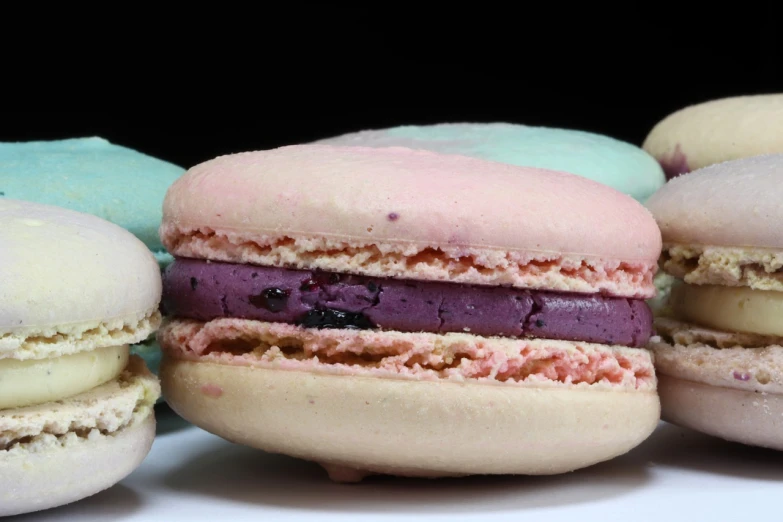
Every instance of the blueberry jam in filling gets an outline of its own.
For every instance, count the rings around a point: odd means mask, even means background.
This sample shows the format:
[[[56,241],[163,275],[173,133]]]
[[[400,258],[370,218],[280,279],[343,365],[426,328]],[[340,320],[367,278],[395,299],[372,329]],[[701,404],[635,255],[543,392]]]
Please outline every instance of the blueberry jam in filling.
[[[329,328],[362,329],[371,329],[375,327],[362,313],[355,313],[347,312],[331,309],[317,309],[306,313],[298,322],[299,325],[310,328]]]

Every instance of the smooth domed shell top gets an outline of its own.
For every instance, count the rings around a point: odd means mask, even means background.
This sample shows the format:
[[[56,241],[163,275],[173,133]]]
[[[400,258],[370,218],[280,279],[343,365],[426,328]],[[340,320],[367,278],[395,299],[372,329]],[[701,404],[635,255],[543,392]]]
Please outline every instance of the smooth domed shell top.
[[[672,113],[657,124],[644,141],[643,148],[668,168],[683,171],[692,171],[716,163],[764,154],[783,153],[783,94],[764,94],[719,99],[693,105]]]
[[[162,231],[174,227],[241,232],[251,231],[261,235],[322,236],[366,244],[416,244],[437,247],[442,245],[524,252],[547,252],[616,260],[654,262],[660,253],[661,235],[650,213],[631,197],[586,178],[560,172],[515,166],[466,157],[397,147],[389,148],[346,147],[322,145],[298,145],[269,150],[222,156],[193,167],[170,187],[165,200]]]
[[[58,206],[98,216],[131,231],[154,252],[163,250],[157,231],[162,217],[162,205],[166,190],[172,182],[185,172],[183,168],[125,147],[119,146],[97,137],[62,140],[0,143],[0,197],[23,200]]]
[[[505,123],[444,123],[434,125],[404,126],[375,130],[367,130],[321,140],[315,143],[335,145],[379,147],[397,146],[450,154],[457,154],[521,166],[537,167],[576,174],[610,186],[643,202],[665,182],[664,173],[656,160],[639,147],[607,136],[583,131]]]
[[[660,227],[664,243],[733,247],[783,248],[783,154],[773,154],[740,159],[709,166],[671,180],[659,191],[648,200],[647,205],[655,217]]]
[[[0,320],[0,334],[35,328],[103,321],[152,313],[156,310],[161,296],[161,277],[157,262],[147,247],[132,234],[118,226],[94,216],[46,205],[0,197]]]

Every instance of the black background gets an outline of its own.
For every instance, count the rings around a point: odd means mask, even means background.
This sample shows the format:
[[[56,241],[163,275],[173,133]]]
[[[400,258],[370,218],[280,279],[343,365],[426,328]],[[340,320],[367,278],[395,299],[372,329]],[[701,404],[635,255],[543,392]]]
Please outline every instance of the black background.
[[[444,122],[480,122],[501,121],[593,131],[640,145],[653,125],[670,113],[691,104],[733,95],[783,92],[782,20],[778,9],[744,15],[728,13],[719,26],[695,16],[687,20],[671,20],[656,32],[642,31],[636,36],[609,34],[609,41],[593,45],[587,40],[567,42],[565,49],[544,54],[510,46],[509,54],[485,60],[468,59],[455,53],[435,52],[428,61],[412,62],[407,56],[388,53],[383,56],[384,70],[355,69],[351,75],[297,66],[311,77],[293,81],[274,92],[248,89],[247,80],[237,83],[237,92],[216,89],[210,96],[195,90],[193,77],[174,80],[181,102],[175,106],[171,100],[136,104],[132,91],[104,102],[101,110],[7,111],[0,120],[0,142],[98,136],[187,167],[222,154],[300,143],[362,129]],[[334,62],[337,55],[328,55],[320,65]],[[286,70],[274,71],[273,78],[285,77]]]

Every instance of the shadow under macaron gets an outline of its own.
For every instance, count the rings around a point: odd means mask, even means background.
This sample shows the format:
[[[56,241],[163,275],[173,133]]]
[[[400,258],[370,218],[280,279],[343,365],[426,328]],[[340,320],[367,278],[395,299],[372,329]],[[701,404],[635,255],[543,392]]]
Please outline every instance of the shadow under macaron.
[[[381,514],[389,512],[415,514],[454,514],[514,511],[594,502],[629,494],[644,486],[651,479],[646,468],[637,464],[635,458],[628,454],[583,470],[552,476],[479,476],[459,478],[423,479],[372,476],[357,484],[341,484],[330,481],[325,471],[315,463],[259,451],[215,438],[186,463],[163,478],[163,485],[176,491],[254,505],[264,505],[299,511],[338,511],[346,513]]]
[[[134,490],[120,483],[112,487],[87,498],[62,506],[26,514],[3,518],[4,522],[38,522],[71,520],[83,522],[117,520],[133,514],[142,509],[143,505],[142,497]]]
[[[168,404],[164,402],[159,402],[155,405],[156,427],[156,437],[159,437],[175,433],[190,428],[196,429],[192,424],[174,412]]]
[[[783,452],[731,442],[668,423],[662,422],[655,433],[645,444],[643,449],[648,454],[653,465],[726,476],[730,477],[779,482],[783,480]]]

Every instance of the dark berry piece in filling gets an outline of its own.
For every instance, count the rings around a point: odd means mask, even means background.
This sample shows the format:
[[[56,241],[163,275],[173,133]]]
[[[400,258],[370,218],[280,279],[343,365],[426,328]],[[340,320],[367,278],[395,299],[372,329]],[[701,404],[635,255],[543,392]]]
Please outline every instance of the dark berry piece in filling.
[[[304,281],[300,287],[300,290],[304,292],[317,291],[320,287],[319,282],[313,279],[309,279]]]
[[[360,329],[371,329],[375,327],[363,314],[347,312],[331,309],[316,309],[308,312],[299,320],[299,324],[304,327],[311,328]]]
[[[195,291],[198,285],[198,281],[195,277],[191,277],[190,279],[190,283],[191,289]]]
[[[272,312],[279,312],[285,309],[290,293],[291,292],[278,288],[266,288],[261,294],[248,297],[250,302],[250,303],[257,307],[266,309]]]
[[[307,282],[312,286],[318,287],[320,288],[338,284],[343,280],[341,274],[335,273],[317,271],[312,273],[312,275]]]

